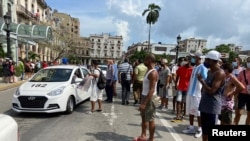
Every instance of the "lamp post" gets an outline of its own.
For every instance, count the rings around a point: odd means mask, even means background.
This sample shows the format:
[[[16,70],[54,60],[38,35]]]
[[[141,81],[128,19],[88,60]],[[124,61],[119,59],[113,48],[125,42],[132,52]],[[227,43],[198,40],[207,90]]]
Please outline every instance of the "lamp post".
[[[177,43],[176,50],[176,54],[175,63],[177,64],[178,59],[179,47],[179,43],[181,40],[181,38],[180,33],[177,37]]]
[[[4,20],[7,27],[7,29],[5,29],[6,33],[7,45],[7,57],[11,59],[12,59],[11,49],[10,44],[10,30],[9,26],[11,22],[11,15],[10,17],[7,13],[5,16],[4,14]]]

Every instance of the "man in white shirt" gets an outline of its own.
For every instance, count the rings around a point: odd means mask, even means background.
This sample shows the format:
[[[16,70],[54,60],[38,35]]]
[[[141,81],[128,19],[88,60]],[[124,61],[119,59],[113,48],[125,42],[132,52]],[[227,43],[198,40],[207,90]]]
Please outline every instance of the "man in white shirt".
[[[156,59],[154,55],[153,54],[149,54],[145,57],[144,62],[145,66],[147,66],[148,70],[143,80],[142,100],[140,106],[139,105],[139,110],[141,113],[141,117],[142,121],[141,126],[141,135],[135,138],[134,137],[134,141],[153,141],[154,139],[155,127],[155,123],[154,118],[155,120],[156,106],[156,102],[155,101],[157,90],[158,73],[155,69],[155,65]],[[148,126],[149,128],[149,137],[148,139],[146,138],[147,132],[146,134],[147,128]]]

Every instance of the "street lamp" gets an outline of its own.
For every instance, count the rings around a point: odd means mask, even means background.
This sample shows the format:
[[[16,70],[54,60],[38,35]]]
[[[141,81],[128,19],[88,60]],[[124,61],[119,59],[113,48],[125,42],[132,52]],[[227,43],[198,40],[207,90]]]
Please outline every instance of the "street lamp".
[[[12,59],[11,53],[10,42],[10,30],[9,26],[11,22],[11,15],[10,17],[7,13],[5,16],[4,14],[4,20],[7,27],[7,29],[5,29],[6,33],[7,45],[7,57],[10,59]]]
[[[177,65],[178,58],[179,46],[180,40],[181,42],[181,38],[180,33],[177,37],[177,42],[176,51],[176,55],[175,62]]]

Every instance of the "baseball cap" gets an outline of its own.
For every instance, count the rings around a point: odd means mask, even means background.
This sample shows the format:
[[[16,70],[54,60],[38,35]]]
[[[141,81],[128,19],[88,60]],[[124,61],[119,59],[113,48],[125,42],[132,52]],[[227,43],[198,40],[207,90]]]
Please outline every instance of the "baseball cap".
[[[161,62],[166,64],[167,62],[168,64],[168,60],[166,59],[162,59]]]
[[[202,54],[203,56],[202,52],[198,51],[194,52],[196,53],[190,53],[190,56],[195,56],[201,58]]]
[[[214,60],[220,60],[221,56],[221,55],[218,51],[212,50],[208,52],[206,56],[206,58]]]

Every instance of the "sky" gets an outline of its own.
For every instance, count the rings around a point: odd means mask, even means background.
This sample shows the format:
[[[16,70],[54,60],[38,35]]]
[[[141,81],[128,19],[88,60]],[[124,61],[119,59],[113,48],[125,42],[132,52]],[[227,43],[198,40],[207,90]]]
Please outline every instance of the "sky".
[[[142,16],[142,12],[147,9],[149,4],[154,3],[161,7],[160,14],[157,22],[151,26],[151,43],[156,43],[160,42],[166,44],[176,44],[176,38],[180,33],[182,40],[190,38],[203,39],[207,39],[207,48],[214,48],[216,45],[233,43],[238,46],[243,46],[242,50],[250,50],[250,0],[46,0],[47,4],[53,9],[57,9],[60,13],[66,13],[75,18],[79,18],[80,22],[80,35],[84,37],[88,37],[92,34],[97,34],[108,33],[115,36],[123,36],[124,51],[128,49],[126,48],[134,43],[143,42],[148,40],[148,34],[149,26],[146,22],[146,16]]]

